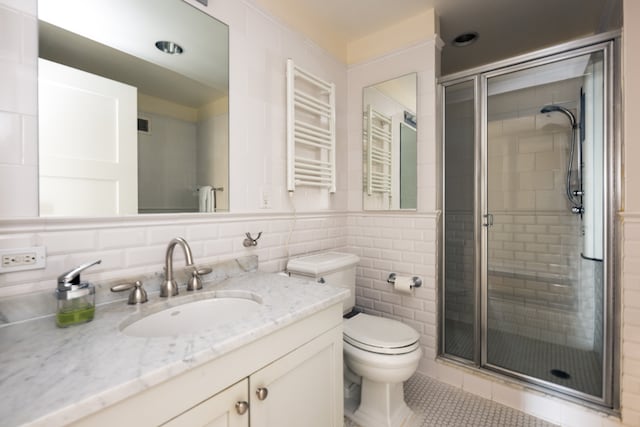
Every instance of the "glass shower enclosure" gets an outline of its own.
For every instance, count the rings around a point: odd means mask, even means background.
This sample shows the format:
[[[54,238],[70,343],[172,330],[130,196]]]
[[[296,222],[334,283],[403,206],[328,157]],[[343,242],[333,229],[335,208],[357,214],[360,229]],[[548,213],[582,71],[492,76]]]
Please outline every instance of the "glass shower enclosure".
[[[533,385],[609,407],[613,406],[613,289],[612,248],[607,243],[613,232],[611,216],[616,204],[612,115],[612,55],[615,41],[600,42],[519,60],[440,80],[443,91],[443,185],[441,353],[444,357],[516,378]]]

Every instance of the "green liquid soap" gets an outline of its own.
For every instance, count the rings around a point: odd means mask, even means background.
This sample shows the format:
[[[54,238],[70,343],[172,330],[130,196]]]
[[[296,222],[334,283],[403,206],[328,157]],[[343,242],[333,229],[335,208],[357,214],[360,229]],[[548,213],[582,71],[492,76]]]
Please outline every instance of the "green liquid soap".
[[[79,308],[75,308],[70,310],[58,312],[56,316],[56,322],[57,326],[62,328],[91,321],[94,317],[95,311],[95,306],[86,306]]]

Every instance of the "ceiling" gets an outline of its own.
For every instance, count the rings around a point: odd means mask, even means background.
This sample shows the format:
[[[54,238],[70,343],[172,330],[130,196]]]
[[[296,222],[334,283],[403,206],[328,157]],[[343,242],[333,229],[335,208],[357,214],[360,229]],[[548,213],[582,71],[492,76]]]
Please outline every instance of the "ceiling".
[[[140,92],[193,108],[198,108],[228,94],[228,26],[182,1],[132,0],[38,0],[39,31],[39,56],[44,58],[135,86]],[[182,55],[168,55],[156,49],[155,44],[157,40],[172,40],[185,47]]]
[[[622,0],[391,0],[262,0],[261,4],[266,7],[284,4],[299,15],[310,16],[335,37],[341,38],[345,44],[410,17],[433,7],[440,18],[440,35],[445,43],[442,59],[442,74],[448,74],[577,38],[620,28],[622,23]],[[451,42],[455,36],[470,31],[478,32],[480,36],[477,42],[464,48],[452,46]]]

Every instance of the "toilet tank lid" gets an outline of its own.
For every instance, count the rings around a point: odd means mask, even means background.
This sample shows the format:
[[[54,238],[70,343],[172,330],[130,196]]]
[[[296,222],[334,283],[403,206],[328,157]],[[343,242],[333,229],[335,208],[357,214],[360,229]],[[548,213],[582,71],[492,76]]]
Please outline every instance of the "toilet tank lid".
[[[360,260],[358,256],[349,253],[333,252],[326,252],[289,259],[286,270],[291,273],[297,273],[305,275],[310,275],[316,277],[320,275],[326,274],[349,267],[355,266]]]

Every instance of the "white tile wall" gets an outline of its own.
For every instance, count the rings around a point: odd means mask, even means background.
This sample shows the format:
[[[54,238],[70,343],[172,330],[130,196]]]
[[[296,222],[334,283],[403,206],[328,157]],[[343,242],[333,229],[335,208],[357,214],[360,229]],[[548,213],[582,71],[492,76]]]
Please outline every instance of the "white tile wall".
[[[356,305],[366,312],[400,320],[416,329],[421,335],[421,342],[424,353],[423,361],[433,360],[436,355],[436,325],[437,311],[436,270],[437,260],[436,227],[437,215],[416,213],[399,214],[381,213],[366,213],[362,214],[351,214],[348,219],[349,233],[349,246],[361,259],[357,271]],[[414,289],[410,295],[399,293],[386,281],[391,271],[399,275],[418,276],[424,281],[422,287]],[[421,363],[421,371],[426,372],[425,364]]]
[[[37,145],[37,106],[36,87],[37,23],[35,18],[36,0],[16,1],[2,0],[0,4],[0,26],[4,41],[0,50],[0,189],[3,201],[0,205],[0,218],[26,216],[31,216],[37,213],[37,193],[23,190],[36,188],[37,180],[37,155],[34,149]],[[10,197],[11,203],[6,202],[6,196]]]
[[[488,197],[490,211],[507,210],[554,210],[564,214],[569,212],[569,205],[564,196],[565,174],[569,146],[568,141],[571,130],[566,123],[549,123],[550,118],[541,114],[533,114],[529,116],[516,118],[507,118],[490,122],[488,135],[489,139],[488,176]],[[538,124],[543,122],[545,126]]]
[[[437,37],[411,47],[362,63],[350,66],[348,70],[348,130],[349,152],[347,169],[348,189],[348,209],[354,211],[362,210],[362,103],[363,89],[368,86],[417,71],[418,81],[417,118],[418,124],[417,145],[418,187],[418,208],[418,212],[434,212],[436,208],[437,157],[436,126],[421,126],[420,123],[436,123],[436,78],[439,71],[437,62],[433,59],[439,55],[440,41]]]
[[[624,421],[630,425],[640,425],[640,214],[630,215],[624,215],[623,224],[623,233],[622,262],[623,266],[622,295],[623,324],[622,339],[622,406]]]
[[[299,64],[325,80],[336,83],[336,91],[338,158],[340,171],[346,170],[347,146],[347,125],[341,118],[346,116],[347,78],[345,65],[261,10],[252,2],[227,0],[211,2],[207,9],[194,0],[189,0],[197,7],[229,24],[230,54],[230,137],[233,141],[230,147],[230,187],[224,190],[230,194],[231,212],[250,212],[259,210],[262,192],[266,191],[271,199],[271,212],[290,211],[292,201],[298,210],[346,209],[346,179],[341,179],[337,194],[330,196],[316,189],[301,189],[290,199],[285,189],[284,173],[285,169],[285,76],[286,58],[291,57]],[[37,76],[36,71],[37,41],[36,0],[28,0],[23,3],[10,0],[0,0],[0,26],[4,37],[9,37],[15,42],[5,43],[0,50],[0,147],[4,155],[0,159],[0,194],[10,196],[12,203],[0,203],[0,218],[37,216]],[[20,187],[10,185],[12,181],[21,183]]]
[[[213,181],[198,181],[198,159],[203,155],[200,151],[200,124],[164,115],[140,111],[139,114],[150,119],[153,127],[151,134],[138,133],[138,162],[140,166],[138,172],[138,209],[143,212],[152,213],[185,212],[198,212],[198,197],[195,191],[198,185],[213,185]],[[192,189],[192,193],[187,193],[184,189]],[[211,135],[209,141],[216,141]]]
[[[346,214],[307,214],[294,215],[289,214],[265,215],[246,215],[243,219],[232,215],[201,217],[195,215],[177,225],[172,223],[176,217],[165,217],[167,221],[144,218],[131,219],[120,225],[87,223],[65,220],[52,221],[43,229],[35,221],[13,222],[15,226],[3,224],[0,240],[0,249],[38,245],[47,246],[47,267],[42,270],[0,274],[0,297],[28,292],[52,290],[55,286],[55,279],[62,272],[87,261],[102,259],[102,264],[94,267],[85,275],[88,280],[102,280],[162,271],[166,246],[173,237],[186,236],[197,262],[214,262],[251,254],[258,254],[261,271],[283,271],[288,257],[310,252],[333,249],[346,249],[348,238]],[[264,232],[257,247],[245,248],[242,244],[246,232],[250,232],[255,236],[260,231]],[[179,265],[183,258],[182,251],[176,251],[175,255]]]

